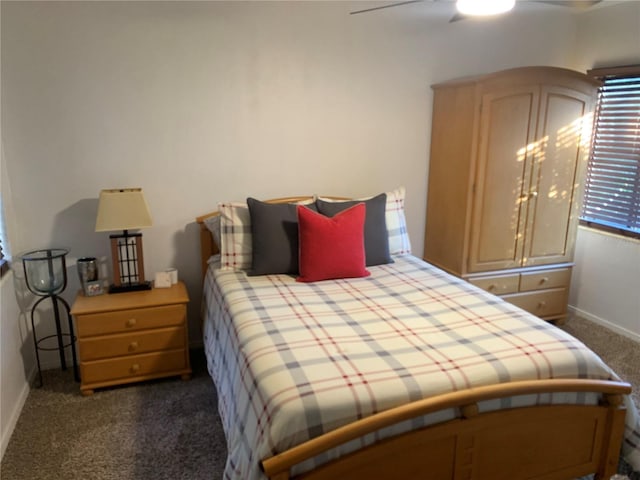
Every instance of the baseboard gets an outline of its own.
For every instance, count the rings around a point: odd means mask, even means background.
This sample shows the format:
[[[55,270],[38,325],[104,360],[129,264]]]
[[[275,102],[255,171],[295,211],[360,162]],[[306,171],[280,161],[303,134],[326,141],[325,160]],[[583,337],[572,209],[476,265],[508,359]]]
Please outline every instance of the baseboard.
[[[578,316],[586,319],[592,322],[602,326],[617,333],[637,342],[640,343],[640,334],[631,331],[625,328],[615,324],[583,310],[577,308],[573,306],[569,305],[568,310]]]
[[[29,374],[28,381],[24,384],[15,404],[13,405],[13,409],[9,418],[8,424],[6,426],[5,431],[1,432],[0,443],[0,462],[3,457],[24,406],[31,389],[30,386],[33,382],[37,374],[37,370],[35,367]]]

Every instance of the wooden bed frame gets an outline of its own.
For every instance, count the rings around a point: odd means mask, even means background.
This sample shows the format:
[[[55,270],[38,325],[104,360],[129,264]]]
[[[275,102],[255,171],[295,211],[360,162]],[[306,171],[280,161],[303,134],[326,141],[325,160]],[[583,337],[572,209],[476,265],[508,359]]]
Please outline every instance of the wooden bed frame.
[[[593,473],[596,480],[608,480],[616,473],[624,431],[625,413],[622,396],[631,393],[631,385],[622,382],[574,379],[514,382],[469,389],[423,399],[382,412],[344,426],[262,461],[261,466],[267,477],[274,480],[297,478],[313,480],[359,479],[498,480],[536,479],[541,480],[568,480]],[[297,477],[292,477],[290,473],[292,467],[323,452],[364,435],[405,420],[448,408],[456,408],[460,413],[460,418],[405,433],[379,442],[338,459]],[[596,392],[603,397],[599,405],[542,405],[479,413],[478,402],[527,394],[540,394],[554,392]],[[203,278],[206,273],[208,259],[219,250],[203,221],[219,212],[199,216]],[[272,203],[296,202],[313,198],[305,196],[280,198],[268,201]]]

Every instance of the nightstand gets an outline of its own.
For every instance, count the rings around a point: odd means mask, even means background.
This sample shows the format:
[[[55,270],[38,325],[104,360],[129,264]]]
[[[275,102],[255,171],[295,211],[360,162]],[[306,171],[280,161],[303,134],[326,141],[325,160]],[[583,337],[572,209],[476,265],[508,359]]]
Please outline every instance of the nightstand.
[[[189,358],[186,307],[189,300],[185,286],[181,281],[171,287],[141,291],[86,297],[80,291],[70,311],[75,316],[79,350],[81,382],[80,390],[83,395],[91,395],[95,388],[117,385],[170,376],[180,375],[184,381],[191,377]]]

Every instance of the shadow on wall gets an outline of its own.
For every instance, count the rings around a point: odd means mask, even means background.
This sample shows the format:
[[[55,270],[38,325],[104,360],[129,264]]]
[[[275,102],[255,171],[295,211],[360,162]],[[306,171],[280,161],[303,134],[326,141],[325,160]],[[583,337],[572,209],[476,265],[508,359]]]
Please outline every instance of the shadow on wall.
[[[94,231],[99,198],[81,199],[62,211],[55,216],[49,245],[43,245],[38,248],[57,247],[70,249],[67,258],[67,266],[68,282],[66,290],[60,295],[71,304],[77,291],[81,288],[76,268],[76,259],[87,256],[96,257],[101,266],[100,279],[111,279],[110,262],[103,259],[110,259],[108,232],[98,233]],[[175,232],[173,236],[173,256],[168,267],[177,267],[179,279],[185,283],[189,294],[190,301],[188,305],[189,332],[190,344],[202,344],[200,328],[200,309],[202,293],[202,274],[200,270],[200,255],[199,226],[195,221],[186,225],[184,229]]]
[[[84,256],[108,255],[107,243],[101,241],[103,235],[109,235],[95,232],[95,226],[98,203],[98,198],[80,200],[58,213],[55,219],[51,236],[52,245],[68,248],[70,252],[68,258],[74,259]]]
[[[98,198],[80,200],[56,215],[49,241],[45,235],[29,250],[36,250],[50,248],[64,248],[69,250],[66,260],[67,286],[59,295],[71,305],[80,286],[76,265],[76,259],[85,256],[106,256],[108,252],[108,242],[103,242],[100,234],[96,234],[94,230]],[[18,326],[21,342],[20,350],[24,361],[26,377],[30,379],[36,368],[34,338],[31,323],[32,308],[35,302],[41,298],[30,292],[26,285],[21,257],[26,252],[21,252],[16,258],[13,271],[14,292],[19,310]],[[35,335],[40,339],[46,336],[56,334],[52,301],[42,301],[34,312]],[[59,368],[60,364],[57,347],[50,351],[40,351],[40,358],[42,369]],[[67,331],[66,310],[60,305],[62,331]],[[64,351],[70,366],[71,353],[68,348]],[[44,347],[52,347],[48,342]]]
[[[200,267],[200,253],[199,226],[195,221],[186,225],[184,230],[175,232],[173,239],[173,249],[174,253],[172,261],[172,266],[178,269],[179,280],[183,281],[186,285],[190,300],[188,304],[187,316],[189,323],[189,341],[190,345],[202,345],[201,318],[202,284],[202,275]]]
[[[63,210],[56,215],[51,236],[50,246],[65,248],[69,249],[69,254],[67,255],[68,281],[67,289],[62,295],[67,301],[72,302],[76,292],[80,287],[80,283],[75,266],[77,258],[86,257],[95,257],[99,259],[99,263],[105,264],[100,259],[106,258],[110,255],[108,238],[109,232],[101,233],[95,232],[95,224],[98,205],[98,197],[89,199],[82,199]],[[111,272],[101,272],[101,277],[108,277]]]

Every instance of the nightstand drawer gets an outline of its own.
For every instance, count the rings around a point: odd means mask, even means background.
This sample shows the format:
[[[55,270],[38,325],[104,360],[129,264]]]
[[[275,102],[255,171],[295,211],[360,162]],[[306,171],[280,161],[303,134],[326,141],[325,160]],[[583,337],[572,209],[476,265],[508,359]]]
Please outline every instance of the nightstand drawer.
[[[85,337],[156,328],[185,325],[186,309],[184,305],[170,305],[141,309],[132,309],[100,313],[81,315],[77,315],[77,328],[79,337]]]
[[[562,314],[566,312],[567,302],[567,290],[563,288],[553,289],[536,292],[529,292],[510,295],[506,295],[502,298],[511,303],[539,317],[543,317]]]
[[[469,282],[491,293],[498,295],[517,292],[519,284],[519,274],[511,274],[509,275],[500,275],[487,277],[471,278],[470,277]]]
[[[520,291],[528,291],[555,288],[565,288],[569,286],[571,274],[571,270],[568,268],[563,269],[549,270],[532,273],[522,273],[520,283]]]
[[[137,354],[174,349],[185,348],[185,331],[184,327],[171,328],[136,332],[128,334],[120,334],[80,339],[79,344],[82,360],[88,361],[113,357]]]
[[[178,372],[188,368],[186,353],[184,349],[140,355],[136,355],[106,360],[100,360],[88,362],[82,362],[80,366],[83,385],[115,380],[133,378],[165,373],[174,371]]]

